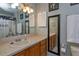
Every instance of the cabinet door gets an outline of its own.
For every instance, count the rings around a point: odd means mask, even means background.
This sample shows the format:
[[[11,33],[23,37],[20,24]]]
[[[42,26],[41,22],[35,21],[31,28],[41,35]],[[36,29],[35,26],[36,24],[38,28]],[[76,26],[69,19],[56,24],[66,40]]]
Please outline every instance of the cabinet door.
[[[53,35],[51,38],[51,43],[52,41],[51,48],[52,50],[56,45],[56,35]]]
[[[29,48],[25,50],[25,56],[29,56],[30,55],[29,51],[30,52]]]
[[[29,54],[27,55],[31,56],[34,56],[34,46],[33,46],[29,48]]]
[[[45,56],[46,54],[46,49],[45,45],[41,45],[41,49],[40,54],[41,56]]]
[[[47,54],[47,40],[44,40],[40,42],[28,48],[27,48],[21,52],[17,53],[16,56],[46,56]]]
[[[40,54],[40,43],[37,44],[33,46],[34,50],[34,56],[39,56]]]
[[[51,51],[52,47],[52,36],[50,36],[49,41],[49,48]]]
[[[46,40],[42,40],[44,41],[41,41],[41,52],[40,50],[41,54],[40,52],[41,56],[46,56],[47,54],[47,44]]]
[[[46,39],[46,45],[45,43],[46,47],[45,46],[46,49],[46,54],[45,54],[47,57],[48,49],[48,39]]]

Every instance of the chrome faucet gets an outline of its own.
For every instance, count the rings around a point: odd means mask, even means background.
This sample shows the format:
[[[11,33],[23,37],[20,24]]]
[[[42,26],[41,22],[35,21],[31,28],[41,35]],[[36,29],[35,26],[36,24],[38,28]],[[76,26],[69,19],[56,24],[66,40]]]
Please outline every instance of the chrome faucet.
[[[17,42],[22,40],[20,38],[15,40]]]

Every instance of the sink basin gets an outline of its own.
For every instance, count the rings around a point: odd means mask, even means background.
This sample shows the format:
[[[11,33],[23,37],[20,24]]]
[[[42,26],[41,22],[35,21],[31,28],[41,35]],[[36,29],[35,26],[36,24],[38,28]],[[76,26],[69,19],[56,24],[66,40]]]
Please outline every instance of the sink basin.
[[[24,45],[28,43],[28,41],[26,40],[22,40],[15,43],[17,45]]]
[[[28,43],[28,40],[20,39],[22,40],[18,41],[10,42],[10,45],[15,45],[20,46],[24,45]]]
[[[33,44],[37,42],[38,41],[33,39],[32,41],[32,39],[26,40],[24,39],[20,39],[22,40],[16,41],[16,40],[12,42],[9,43],[9,44],[12,48],[16,47],[20,47],[27,46],[31,44]]]

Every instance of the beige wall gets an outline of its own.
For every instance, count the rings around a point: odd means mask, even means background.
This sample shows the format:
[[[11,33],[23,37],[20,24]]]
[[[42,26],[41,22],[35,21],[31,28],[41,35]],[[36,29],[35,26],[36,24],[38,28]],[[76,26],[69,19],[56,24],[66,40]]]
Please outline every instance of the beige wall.
[[[37,14],[39,13],[46,12],[46,15],[48,13],[48,4],[47,3],[38,3],[36,7],[38,8],[36,10],[37,10]],[[46,18],[46,26],[41,26],[41,27],[36,26],[37,32],[38,34],[44,35],[44,36],[47,36],[47,18]],[[36,15],[36,22],[37,22],[37,15]],[[47,15],[46,16],[47,16]]]

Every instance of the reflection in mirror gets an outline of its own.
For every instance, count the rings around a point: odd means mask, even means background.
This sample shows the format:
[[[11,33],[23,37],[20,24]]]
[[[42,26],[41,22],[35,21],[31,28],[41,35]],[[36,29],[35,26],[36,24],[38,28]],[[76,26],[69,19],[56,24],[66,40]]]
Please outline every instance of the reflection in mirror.
[[[59,34],[59,24],[60,26],[59,21],[59,15],[55,15],[57,16],[49,16],[48,19],[48,43],[49,47],[48,48],[51,53],[56,53],[54,54],[60,55],[60,47],[59,49],[60,45]]]
[[[17,23],[17,34],[22,34],[22,23]]]
[[[25,22],[25,33],[28,34],[30,33],[29,26],[29,20],[28,20],[26,21]]]
[[[50,18],[50,21],[49,22],[50,24],[49,24],[50,26],[49,27],[50,27],[50,36],[51,34],[55,33],[51,39],[51,40],[54,40],[52,41],[53,43],[52,43],[52,46],[51,49],[56,52],[59,52],[57,51],[58,48],[57,48],[57,42],[56,42],[58,38],[57,36],[58,35],[58,32],[57,29],[58,29],[58,26],[57,25],[58,25],[57,17],[54,17],[54,18]],[[52,39],[54,37],[55,39]],[[53,41],[54,41],[54,42]]]
[[[15,20],[14,22],[11,18],[11,21],[8,17],[7,19],[7,16],[3,16],[6,17],[4,19],[2,15],[2,17],[0,17],[0,38],[5,37],[12,36],[16,34],[15,25]]]
[[[15,4],[15,3],[2,3],[2,4],[0,4],[0,10],[2,13],[0,14],[0,38],[4,38],[5,37],[15,36],[15,35],[24,35],[24,34],[27,34],[32,32],[32,33],[35,32],[35,25],[34,25],[34,22],[31,21],[36,19],[34,19],[35,16],[32,17],[30,18],[29,15],[31,16],[31,14],[35,14],[33,13],[34,10],[33,10],[33,8],[30,3],[30,5],[26,3],[18,3],[18,4]],[[34,30],[33,31],[30,25],[32,24],[32,25],[34,25],[33,28]],[[30,11],[26,10],[26,7],[29,7],[29,9]],[[5,8],[3,6],[5,6]],[[23,11],[24,9],[25,11]],[[26,22],[27,20],[28,22]],[[29,22],[31,23],[29,24]],[[30,32],[31,29],[31,32]],[[29,21],[29,20],[31,20]]]

